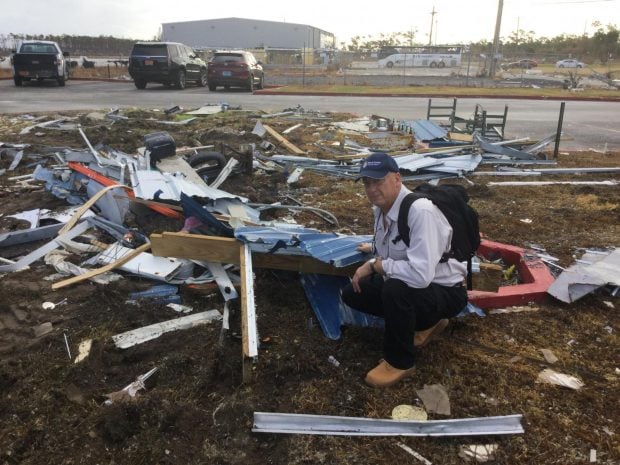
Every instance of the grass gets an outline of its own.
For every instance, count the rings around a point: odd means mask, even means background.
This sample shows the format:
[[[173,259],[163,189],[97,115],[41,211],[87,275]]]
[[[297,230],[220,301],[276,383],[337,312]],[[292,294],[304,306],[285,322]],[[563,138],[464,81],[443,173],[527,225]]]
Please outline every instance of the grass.
[[[317,85],[311,86],[289,85],[277,88],[277,92],[292,93],[301,93],[305,92],[320,93],[357,94],[361,95],[368,94],[432,96],[437,94],[453,96],[511,96],[527,98],[561,97],[574,96],[609,99],[620,99],[620,92],[616,90],[594,89],[586,89],[576,94],[567,90],[554,88],[529,88],[509,87],[497,88],[430,86],[367,86],[345,85]]]
[[[328,94],[332,93],[361,95],[370,94],[390,95],[395,94],[402,95],[431,96],[435,95],[462,96],[500,96],[504,97],[509,96],[528,98],[534,98],[578,96],[584,98],[620,99],[620,94],[619,90],[593,89],[585,89],[577,94],[564,89],[554,88],[536,88],[504,87],[499,88],[485,87],[413,86],[381,86],[359,85],[290,85],[276,88],[279,93],[303,93],[307,92]],[[126,67],[111,66],[89,69],[77,68],[71,70],[70,76],[74,78],[113,79],[125,79],[129,77]],[[568,74],[572,72],[584,77],[596,71],[602,74],[609,71],[606,67],[577,69],[555,69],[553,65],[547,64],[537,68],[545,73]],[[0,69],[0,78],[8,78],[12,76],[10,69]],[[617,75],[619,71],[611,71],[612,75]],[[517,77],[519,70],[514,70]]]

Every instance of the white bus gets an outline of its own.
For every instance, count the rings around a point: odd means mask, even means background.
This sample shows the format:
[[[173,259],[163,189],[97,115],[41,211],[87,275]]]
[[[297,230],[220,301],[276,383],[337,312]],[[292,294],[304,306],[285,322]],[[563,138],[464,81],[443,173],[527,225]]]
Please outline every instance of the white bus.
[[[439,68],[460,66],[461,62],[462,46],[425,46],[423,47],[399,47],[396,49],[390,47],[391,51],[395,50],[398,52],[387,55],[381,51],[379,53],[380,58],[378,61],[379,68],[408,67],[422,67]]]

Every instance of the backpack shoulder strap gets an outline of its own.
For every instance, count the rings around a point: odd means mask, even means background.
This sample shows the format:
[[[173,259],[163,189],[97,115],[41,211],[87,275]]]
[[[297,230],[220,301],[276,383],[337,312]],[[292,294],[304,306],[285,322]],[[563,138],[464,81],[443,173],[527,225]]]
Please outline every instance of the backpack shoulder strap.
[[[421,198],[426,198],[433,202],[445,216],[445,214],[438,204],[436,204],[432,196],[433,192],[429,186],[428,190],[417,190],[408,194],[403,200],[400,206],[397,224],[398,228],[398,236],[392,241],[395,245],[399,240],[402,240],[408,248],[410,244],[410,228],[408,224],[408,217],[411,206],[415,201]],[[442,263],[447,262],[449,258],[453,257],[452,249],[448,252],[443,254],[440,261]]]
[[[397,223],[398,231],[398,235],[393,241],[393,243],[397,243],[401,239],[408,248],[410,244],[410,229],[408,223],[408,216],[410,208],[413,202],[424,196],[413,192],[406,195],[403,199],[400,206],[399,211]]]

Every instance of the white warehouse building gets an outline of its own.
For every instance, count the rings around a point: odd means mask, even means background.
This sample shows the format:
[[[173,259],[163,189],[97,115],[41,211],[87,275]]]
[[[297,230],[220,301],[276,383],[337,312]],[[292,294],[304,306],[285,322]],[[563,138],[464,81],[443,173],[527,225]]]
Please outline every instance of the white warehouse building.
[[[281,22],[236,18],[214,19],[168,23],[162,23],[162,41],[180,42],[197,49],[303,49],[335,49],[335,35],[310,25]]]

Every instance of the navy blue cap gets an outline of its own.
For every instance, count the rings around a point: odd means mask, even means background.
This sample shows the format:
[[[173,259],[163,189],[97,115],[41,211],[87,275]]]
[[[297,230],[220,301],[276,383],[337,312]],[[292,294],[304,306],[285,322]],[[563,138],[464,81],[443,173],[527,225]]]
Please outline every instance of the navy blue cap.
[[[397,173],[399,170],[397,163],[392,157],[385,153],[379,152],[378,153],[374,153],[365,159],[362,163],[359,175],[356,180],[358,180],[364,177],[368,177],[374,179],[381,179],[391,172]]]

